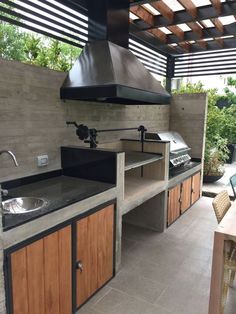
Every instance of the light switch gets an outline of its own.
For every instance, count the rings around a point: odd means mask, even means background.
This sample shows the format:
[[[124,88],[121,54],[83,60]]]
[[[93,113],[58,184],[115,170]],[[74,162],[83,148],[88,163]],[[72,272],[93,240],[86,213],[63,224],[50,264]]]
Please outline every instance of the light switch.
[[[37,159],[37,163],[38,167],[42,167],[47,166],[49,162],[48,157],[48,155],[40,155],[42,156],[38,156]]]

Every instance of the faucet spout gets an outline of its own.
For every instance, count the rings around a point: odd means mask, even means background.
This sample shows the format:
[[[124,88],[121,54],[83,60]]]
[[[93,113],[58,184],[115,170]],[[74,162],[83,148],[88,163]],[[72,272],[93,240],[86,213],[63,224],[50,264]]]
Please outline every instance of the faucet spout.
[[[16,167],[18,167],[18,163],[14,154],[10,151],[6,150],[2,150],[1,152],[0,150],[0,155],[4,153],[8,154],[12,159]]]

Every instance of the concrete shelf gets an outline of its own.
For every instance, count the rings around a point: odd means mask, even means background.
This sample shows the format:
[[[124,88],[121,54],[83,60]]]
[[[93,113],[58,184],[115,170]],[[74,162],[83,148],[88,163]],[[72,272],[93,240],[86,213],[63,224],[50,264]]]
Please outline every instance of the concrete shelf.
[[[126,176],[125,181],[125,196],[124,200],[122,213],[125,214],[143,203],[156,195],[164,191],[167,187],[167,181],[161,180],[162,181],[157,181],[157,180],[138,177]]]
[[[129,151],[130,152],[125,152],[125,171],[126,171],[152,163],[159,160],[163,159],[163,158],[162,154],[157,154],[145,153],[141,152]]]

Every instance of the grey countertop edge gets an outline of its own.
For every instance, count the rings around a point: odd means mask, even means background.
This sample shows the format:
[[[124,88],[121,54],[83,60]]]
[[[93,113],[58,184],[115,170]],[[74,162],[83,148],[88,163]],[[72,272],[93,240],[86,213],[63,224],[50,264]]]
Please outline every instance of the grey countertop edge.
[[[201,170],[202,168],[202,163],[199,164],[192,168],[179,175],[178,175],[175,177],[169,179],[168,184],[168,188],[174,187],[176,185],[181,182],[185,179],[189,177],[195,173]]]
[[[115,187],[106,191],[85,199],[83,200],[43,216],[24,224],[4,232],[3,235],[3,249],[6,249],[38,234],[54,227],[81,214],[81,215],[96,207],[117,198],[117,188]]]

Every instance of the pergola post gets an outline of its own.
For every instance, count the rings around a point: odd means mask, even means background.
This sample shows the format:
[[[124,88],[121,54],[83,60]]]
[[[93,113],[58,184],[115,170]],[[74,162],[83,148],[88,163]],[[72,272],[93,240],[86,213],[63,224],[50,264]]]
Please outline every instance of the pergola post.
[[[171,56],[168,56],[167,59],[166,76],[166,89],[171,95],[172,85],[172,78],[174,77],[175,63],[175,57]]]

